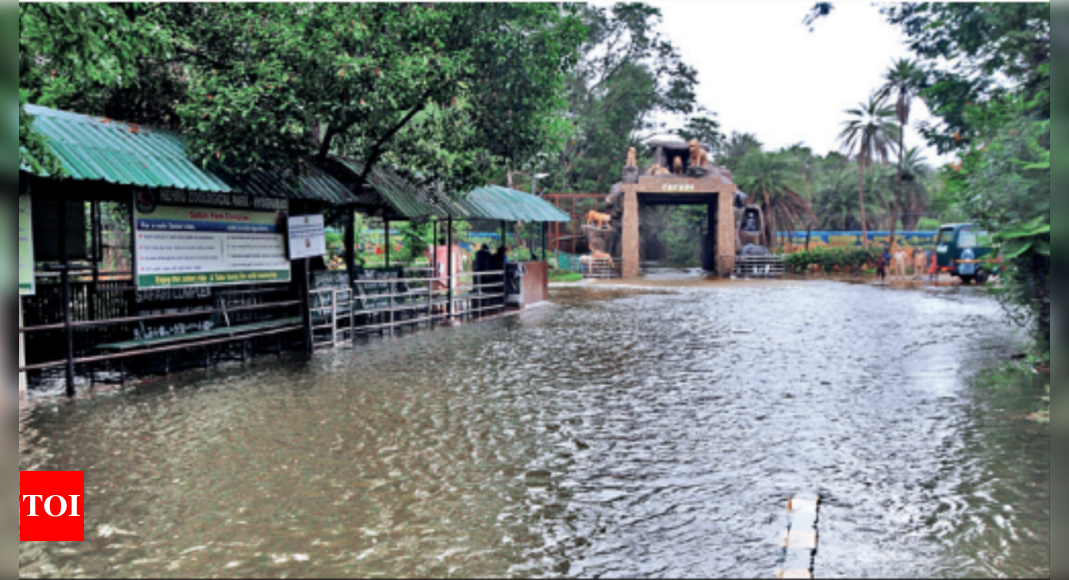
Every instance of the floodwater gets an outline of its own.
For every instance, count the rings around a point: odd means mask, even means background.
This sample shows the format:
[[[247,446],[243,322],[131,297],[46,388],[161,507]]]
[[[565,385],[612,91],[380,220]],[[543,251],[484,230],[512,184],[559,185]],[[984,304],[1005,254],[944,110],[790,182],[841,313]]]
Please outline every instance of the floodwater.
[[[1041,395],[1031,380],[1005,386],[989,385],[990,368],[1020,351],[1022,340],[980,288],[913,290],[820,281],[675,289],[580,287],[554,290],[554,305],[484,322],[362,343],[357,349],[318,354],[311,362],[267,360],[75,400],[39,399],[20,412],[20,470],[85,470],[87,537],[83,544],[19,544],[20,577],[772,577],[777,567],[788,498],[809,489],[823,496],[816,577],[1049,577],[1049,428],[1026,420]]]

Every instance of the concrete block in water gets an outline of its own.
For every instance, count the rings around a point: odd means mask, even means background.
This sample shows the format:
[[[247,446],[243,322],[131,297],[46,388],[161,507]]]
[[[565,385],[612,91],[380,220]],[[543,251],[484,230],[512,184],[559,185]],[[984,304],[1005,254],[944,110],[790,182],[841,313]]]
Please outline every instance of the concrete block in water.
[[[818,518],[817,513],[804,512],[793,512],[788,517],[788,529],[792,531],[816,531]]]
[[[790,531],[785,535],[784,542],[784,548],[789,550],[794,549],[814,551],[817,549],[817,535],[815,531]]]
[[[788,509],[789,513],[807,513],[816,514],[818,509],[819,500],[795,498],[789,501]]]

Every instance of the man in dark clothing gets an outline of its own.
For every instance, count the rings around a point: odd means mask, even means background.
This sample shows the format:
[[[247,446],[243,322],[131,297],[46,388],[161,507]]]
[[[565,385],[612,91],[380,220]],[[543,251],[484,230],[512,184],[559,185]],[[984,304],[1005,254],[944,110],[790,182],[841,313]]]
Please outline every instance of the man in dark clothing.
[[[877,276],[881,282],[886,281],[887,272],[888,264],[888,259],[882,254],[877,258],[876,263]]]
[[[484,244],[478,252],[476,252],[473,267],[474,273],[477,274],[473,282],[479,293],[490,293],[493,289],[486,286],[491,282],[491,276],[484,275],[478,276],[478,274],[492,271],[492,267],[493,256],[488,245]],[[490,304],[484,300],[475,300],[474,303],[475,308],[480,311],[478,315],[482,314],[481,310]]]
[[[477,273],[490,271],[493,257],[489,245],[484,244],[478,252],[476,252],[474,263],[474,271]]]

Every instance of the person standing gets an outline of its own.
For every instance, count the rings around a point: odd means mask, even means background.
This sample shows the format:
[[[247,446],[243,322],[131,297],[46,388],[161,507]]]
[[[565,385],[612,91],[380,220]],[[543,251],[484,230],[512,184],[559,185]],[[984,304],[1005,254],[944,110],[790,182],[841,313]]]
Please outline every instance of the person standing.
[[[915,249],[914,264],[914,280],[923,280],[925,272],[928,266],[928,262],[926,254],[923,249]]]
[[[483,244],[479,251],[475,255],[473,269],[476,276],[474,282],[478,294],[491,293],[492,288],[488,286],[491,277],[485,274],[492,271],[493,256],[490,250],[489,244]],[[483,310],[490,304],[485,300],[480,299],[475,301],[475,306],[481,315]]]
[[[876,274],[880,282],[886,282],[888,263],[887,253],[883,253],[876,259]]]
[[[939,270],[938,267],[938,254],[933,252],[931,259],[931,262],[929,270],[929,276],[931,284],[936,284],[938,281]]]

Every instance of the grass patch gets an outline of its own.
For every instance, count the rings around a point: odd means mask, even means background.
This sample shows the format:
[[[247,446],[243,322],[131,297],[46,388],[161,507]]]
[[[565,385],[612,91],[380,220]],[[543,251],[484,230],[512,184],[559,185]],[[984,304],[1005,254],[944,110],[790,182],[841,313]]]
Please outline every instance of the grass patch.
[[[570,283],[579,282],[583,280],[582,274],[566,270],[552,269],[549,273],[549,281],[559,283]]]

